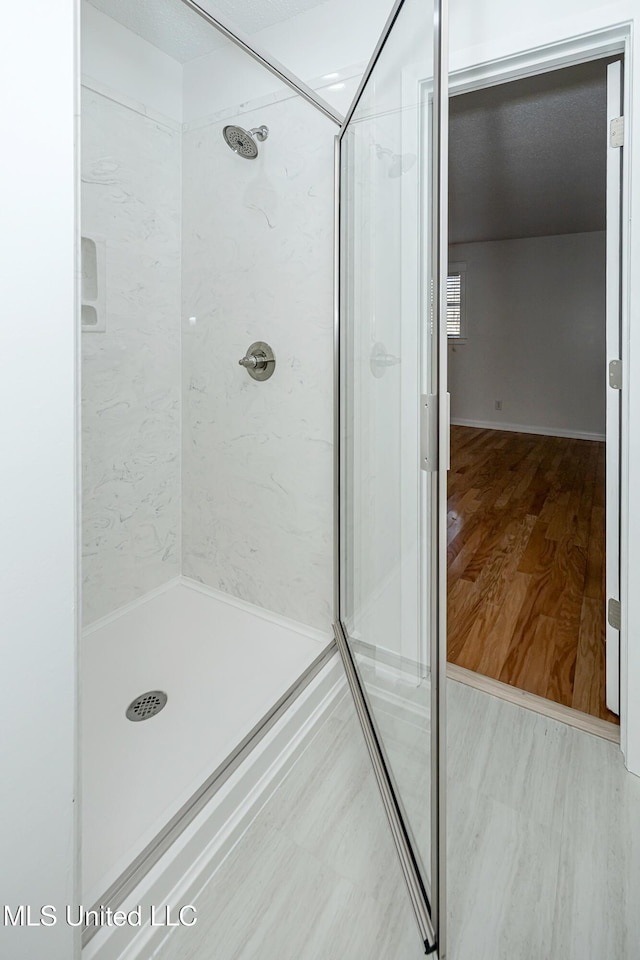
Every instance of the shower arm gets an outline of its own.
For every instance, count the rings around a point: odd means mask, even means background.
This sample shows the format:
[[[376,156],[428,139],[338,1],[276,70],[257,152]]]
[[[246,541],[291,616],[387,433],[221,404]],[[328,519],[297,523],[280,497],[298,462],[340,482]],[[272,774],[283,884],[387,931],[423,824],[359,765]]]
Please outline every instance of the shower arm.
[[[249,133],[253,135],[258,141],[262,142],[267,139],[269,131],[267,125],[263,125],[254,128],[250,128]]]

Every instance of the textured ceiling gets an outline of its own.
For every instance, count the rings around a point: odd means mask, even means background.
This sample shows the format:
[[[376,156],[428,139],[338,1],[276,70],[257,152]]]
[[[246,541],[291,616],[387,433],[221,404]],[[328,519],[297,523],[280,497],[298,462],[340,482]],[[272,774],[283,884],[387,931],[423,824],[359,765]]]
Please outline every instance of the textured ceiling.
[[[450,99],[449,228],[450,243],[467,242],[604,230],[605,224],[606,122],[606,61],[600,60],[454,97]]]
[[[219,47],[224,41],[220,34],[200,16],[179,0],[88,0],[92,5],[183,64]],[[286,20],[321,4],[325,0],[214,0],[211,6],[212,12],[219,14],[224,21],[236,27],[243,33],[251,34]]]
[[[179,0],[87,0],[93,6],[181,63],[191,60],[209,53],[224,43],[223,37],[198,15]]]

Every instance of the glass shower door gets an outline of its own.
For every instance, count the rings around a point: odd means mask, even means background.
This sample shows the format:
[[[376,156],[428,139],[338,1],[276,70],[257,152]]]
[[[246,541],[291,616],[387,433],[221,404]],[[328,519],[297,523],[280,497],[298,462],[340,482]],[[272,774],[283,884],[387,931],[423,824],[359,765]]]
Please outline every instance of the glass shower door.
[[[339,615],[336,633],[425,945],[443,957],[443,817],[442,804],[444,636],[442,538],[438,507],[446,493],[441,454],[448,426],[439,358],[447,339],[440,336],[442,277],[446,264],[446,232],[442,223],[445,206],[446,95],[442,51],[442,3],[407,0],[397,5],[337,141],[339,256],[337,261],[339,329],[339,504],[340,560],[336,586]]]

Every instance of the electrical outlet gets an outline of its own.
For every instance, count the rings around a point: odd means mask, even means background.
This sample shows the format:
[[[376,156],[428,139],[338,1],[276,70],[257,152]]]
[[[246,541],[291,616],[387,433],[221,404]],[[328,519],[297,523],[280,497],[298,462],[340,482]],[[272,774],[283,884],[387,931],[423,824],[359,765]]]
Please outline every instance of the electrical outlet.
[[[495,400],[495,410],[497,411],[501,411],[502,409],[502,401],[500,400]]]

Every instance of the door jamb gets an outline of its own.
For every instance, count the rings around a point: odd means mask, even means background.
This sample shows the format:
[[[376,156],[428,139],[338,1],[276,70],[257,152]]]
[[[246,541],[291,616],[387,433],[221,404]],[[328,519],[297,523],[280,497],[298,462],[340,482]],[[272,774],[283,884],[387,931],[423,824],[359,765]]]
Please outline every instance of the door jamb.
[[[618,54],[623,57],[623,113],[625,117],[625,143],[622,156],[621,240],[620,263],[621,314],[621,358],[623,371],[628,371],[629,365],[630,191],[629,183],[631,166],[630,151],[631,137],[627,135],[631,119],[630,101],[631,79],[631,23],[624,23],[618,26],[533,49],[503,58],[454,71],[449,76],[449,96],[454,96],[495,85]],[[628,648],[629,545],[628,540],[629,518],[629,392],[623,388],[621,397],[620,450],[620,598],[622,611],[620,633],[620,747],[626,762],[628,745],[628,703],[629,699]]]

